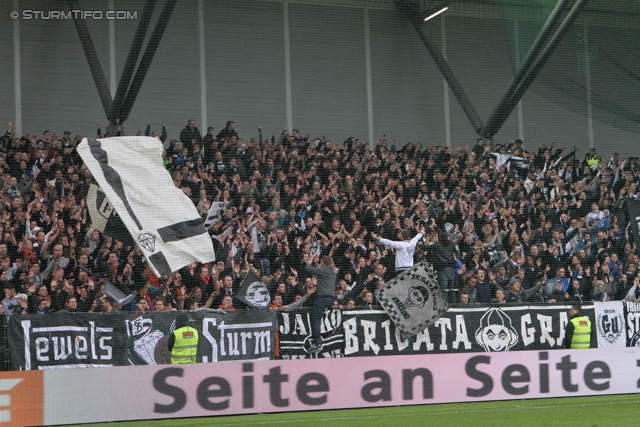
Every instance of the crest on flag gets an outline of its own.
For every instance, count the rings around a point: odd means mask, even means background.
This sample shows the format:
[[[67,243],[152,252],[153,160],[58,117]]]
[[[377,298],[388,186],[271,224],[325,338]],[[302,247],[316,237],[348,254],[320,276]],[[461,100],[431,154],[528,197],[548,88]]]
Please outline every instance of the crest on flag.
[[[98,184],[94,182],[90,184],[87,195],[87,206],[91,220],[92,227],[109,237],[113,237],[121,241],[126,245],[133,245],[134,242],[128,231],[109,200]]]
[[[138,235],[138,243],[147,250],[151,252],[155,251],[155,245],[156,237],[146,232],[143,232]]]
[[[595,302],[594,306],[595,312],[595,323],[597,335],[598,348],[602,348],[625,347],[627,342],[627,328],[625,327],[624,306],[622,301],[609,301],[605,302]],[[583,321],[580,321],[581,327]]]
[[[243,281],[237,293],[234,294],[235,297],[246,304],[250,307],[264,309],[269,308],[271,302],[271,298],[267,287],[253,271],[250,271]]]
[[[419,333],[436,322],[448,309],[442,290],[438,286],[431,264],[423,262],[395,277],[384,286],[376,291],[377,299],[393,321],[402,338],[407,339]]]

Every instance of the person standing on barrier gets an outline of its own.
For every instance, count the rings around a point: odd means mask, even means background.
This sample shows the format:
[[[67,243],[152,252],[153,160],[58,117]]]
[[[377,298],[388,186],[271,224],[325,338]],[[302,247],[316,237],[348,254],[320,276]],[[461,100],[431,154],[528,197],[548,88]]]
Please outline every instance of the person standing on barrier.
[[[336,270],[333,264],[333,260],[330,256],[326,255],[321,257],[320,267],[313,267],[310,260],[305,269],[307,273],[317,275],[317,282],[316,289],[317,297],[310,314],[310,319],[312,334],[311,353],[318,353],[322,348],[321,323],[326,309],[332,306],[335,298],[336,276]],[[316,255],[315,260],[319,259]]]
[[[456,303],[449,296],[450,291],[453,291],[455,283],[455,272],[456,264],[454,255],[456,251],[455,243],[449,240],[449,235],[445,232],[435,233],[431,236],[427,236],[428,245],[427,250],[430,255],[427,259],[432,261],[433,267],[437,274],[437,281],[440,288],[444,293],[446,301],[450,303]]]
[[[171,353],[171,364],[191,364],[196,363],[196,358],[199,339],[198,331],[189,325],[189,318],[187,313],[183,312],[178,314],[176,321],[176,328],[173,333],[169,336],[168,343],[168,348]]]
[[[587,317],[582,313],[582,309],[580,305],[573,305],[569,311],[570,319],[566,327],[564,343],[565,348],[572,349],[587,349],[591,347],[592,335],[592,324],[588,317]]]

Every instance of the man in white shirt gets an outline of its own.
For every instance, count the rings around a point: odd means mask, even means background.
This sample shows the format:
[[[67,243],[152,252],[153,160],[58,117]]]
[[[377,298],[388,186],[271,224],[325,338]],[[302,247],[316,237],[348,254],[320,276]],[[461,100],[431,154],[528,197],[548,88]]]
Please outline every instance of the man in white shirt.
[[[592,211],[588,214],[587,219],[587,223],[589,227],[596,227],[601,219],[604,217],[604,212],[600,211],[599,208],[598,204],[594,203],[592,205]]]
[[[399,241],[393,241],[379,237],[373,233],[370,234],[384,245],[395,249],[395,265],[396,273],[400,273],[414,266],[413,256],[415,252],[415,248],[418,243],[423,237],[424,228],[423,228],[415,237],[411,238],[412,230],[405,229],[398,233],[398,237],[403,240]]]

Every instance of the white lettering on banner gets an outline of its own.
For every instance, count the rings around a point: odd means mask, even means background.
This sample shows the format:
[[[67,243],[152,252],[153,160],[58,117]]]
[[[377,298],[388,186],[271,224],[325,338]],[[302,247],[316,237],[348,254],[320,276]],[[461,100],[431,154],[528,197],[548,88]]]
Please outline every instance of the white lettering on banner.
[[[402,351],[409,346],[409,339],[405,340],[403,340],[401,335],[399,331],[396,329],[395,335],[398,351]],[[385,350],[387,350],[386,346],[385,345]],[[393,349],[392,347],[391,350]]]
[[[293,314],[294,323],[292,329],[290,323],[291,322],[290,313],[281,312],[283,320],[283,324],[279,326],[279,331],[281,334],[288,335],[290,334],[295,335],[307,336],[309,333],[306,328],[304,320],[301,313],[297,313]]]
[[[219,347],[221,356],[247,356],[250,352],[249,341],[253,341],[254,354],[258,355],[263,354],[265,357],[270,355],[271,349],[270,331],[272,327],[272,322],[257,323],[235,324],[227,325],[222,320],[217,327],[220,332],[220,345]],[[211,341],[216,341],[209,332],[207,339]],[[238,329],[244,329],[244,331],[233,331]],[[246,331],[249,329],[258,329],[260,330]],[[214,320],[213,325],[216,325]],[[242,338],[242,343],[239,342]]]
[[[468,350],[472,347],[471,343],[468,338],[466,327],[466,323],[464,321],[464,315],[456,315],[456,338],[452,345],[453,349],[459,349],[460,344],[464,344],[464,348]]]
[[[636,313],[628,312],[627,315],[628,335],[631,339],[631,345],[636,346],[638,342],[636,335],[640,329],[640,313]]]
[[[435,326],[440,328],[442,338],[441,343],[439,347],[440,350],[444,351],[448,350],[447,342],[446,339],[447,335],[446,330],[451,330],[451,319],[442,317],[435,322]]]
[[[212,335],[210,331],[210,327],[215,328],[217,323],[216,318],[209,318],[205,317],[203,320],[202,331],[203,331],[203,335],[207,340],[210,344],[212,349],[211,358],[212,363],[218,362],[218,343]],[[205,363],[209,360],[205,361],[203,357],[203,363]]]
[[[305,322],[301,314],[296,314],[295,317],[294,334],[303,335],[309,335],[305,326]]]
[[[527,313],[521,317],[521,336],[523,340],[523,344],[526,346],[533,344],[535,341],[535,328],[531,327],[527,327],[531,324],[531,317],[530,313]]]
[[[77,360],[86,360],[87,358],[88,344],[86,338],[82,336],[77,336],[76,339],[75,355]]]
[[[288,335],[293,335],[308,336],[310,332],[307,328],[306,324],[310,324],[310,313],[297,313],[293,314],[294,323],[292,328],[291,325],[291,313],[281,312],[280,314],[283,320],[281,325],[279,325],[278,329],[281,334]],[[330,310],[325,313],[321,325],[321,333],[324,334],[328,332],[336,330],[340,325],[342,321],[342,312],[339,310]]]
[[[361,324],[364,329],[364,351],[373,351],[373,353],[377,355],[380,351],[380,347],[375,343],[377,322],[373,321],[365,320],[361,320]]]
[[[560,328],[559,327],[560,332],[559,336],[557,340],[558,346],[562,347],[563,345],[564,340],[566,331],[566,327],[569,321],[567,312],[560,312],[559,314]]]
[[[430,335],[429,333],[429,329],[425,329],[425,330],[416,335],[416,340],[413,346],[413,350],[416,351],[420,350],[422,343],[425,343],[426,349],[428,351],[434,351],[434,345],[431,341]]]
[[[391,323],[390,319],[385,320],[387,321],[382,322],[381,327],[383,328],[385,335],[385,341],[384,350],[388,351],[393,350],[393,346],[391,342],[391,338],[390,327]]]
[[[640,346],[640,302],[633,301],[629,301],[624,303],[627,311],[626,321],[627,325],[627,337],[629,340],[629,346],[634,347]]]
[[[552,323],[552,317],[540,314],[537,314],[537,319],[540,324],[541,332],[540,340],[540,344],[544,344],[545,342],[549,343],[550,347],[555,347],[555,339],[550,336],[550,333],[553,332]]]
[[[91,347],[91,356],[94,363],[102,362],[109,366],[113,356],[113,350],[109,342],[113,337],[105,334],[113,334],[113,328],[96,327],[93,321],[89,321],[89,327],[69,326],[38,327],[32,329],[30,321],[26,320],[21,322],[24,333],[25,347],[25,370],[31,370],[31,357],[30,340],[35,338],[34,343],[35,353],[37,361],[45,364],[53,362],[56,366],[77,365],[71,356],[79,360],[87,360],[89,356],[89,344]],[[95,332],[102,334],[98,341]],[[42,334],[45,336],[34,336]],[[43,369],[44,365],[38,368]]]
[[[507,352],[431,354],[427,359],[422,355],[383,356],[366,358],[351,358],[249,362],[226,362],[223,369],[212,370],[210,365],[116,367],[105,370],[45,370],[45,424],[65,424],[144,419],[295,411],[461,402],[634,393],[638,392],[640,348],[610,348],[606,349],[531,351],[518,352],[517,357]],[[135,387],[122,387],[116,395],[103,388],[85,388],[89,381],[97,383],[135,384]],[[85,403],[79,407],[71,400],[60,400],[59,395],[82,395]],[[344,372],[349,372],[349,380],[345,381]],[[136,405],[126,404],[135,401]]]
[[[413,343],[413,351],[420,351],[423,342],[425,347],[422,351],[434,351],[435,347],[431,339],[438,343],[437,351],[470,350],[474,347],[473,340],[487,351],[507,351],[522,339],[520,346],[531,347],[542,345],[551,348],[563,347],[566,326],[568,322],[568,314],[553,307],[556,312],[553,317],[540,312],[528,312],[517,316],[513,316],[514,307],[492,308],[492,316],[483,316],[484,322],[481,318],[478,330],[470,331],[464,313],[438,319],[433,326],[417,334]],[[365,352],[376,355],[386,352],[402,351],[408,344],[399,337],[396,329],[396,340],[391,339],[392,325],[385,316],[376,317],[376,312],[367,311],[362,313],[344,312],[343,330],[346,344],[344,351],[344,356]],[[508,345],[504,348],[492,342],[491,336],[496,328],[501,329],[500,321],[506,321],[512,319],[509,327],[504,326],[509,335]],[[640,333],[638,333],[638,340],[640,346]],[[516,326],[519,320],[521,327]],[[537,309],[541,311],[549,307]],[[640,324],[640,317],[636,323]]]
[[[263,331],[253,331],[253,337],[255,341],[254,352],[256,354],[269,354],[271,350],[270,330],[265,330]]]
[[[281,335],[282,334],[288,335],[290,332],[289,317],[289,313],[283,312],[282,312],[280,313],[283,319],[283,321],[281,325],[279,325],[278,329]]]
[[[357,318],[354,317],[343,322],[344,333],[345,347],[344,351],[345,355],[353,354],[359,352],[359,344],[357,334]]]

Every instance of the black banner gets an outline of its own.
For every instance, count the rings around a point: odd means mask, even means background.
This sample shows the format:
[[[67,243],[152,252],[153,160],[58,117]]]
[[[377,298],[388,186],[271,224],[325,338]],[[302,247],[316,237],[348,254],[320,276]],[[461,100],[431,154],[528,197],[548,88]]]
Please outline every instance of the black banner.
[[[627,347],[633,347],[640,346],[640,301],[625,301],[625,316],[627,331]]]
[[[343,311],[344,356],[352,357],[383,355],[442,353],[451,352],[486,352],[552,349],[563,348],[565,328],[569,318],[568,313],[570,306],[513,306],[466,308],[451,308],[433,325],[409,340],[402,339],[394,324],[383,310],[357,310]],[[584,314],[593,319],[593,306],[583,306]]]
[[[293,359],[342,357],[344,344],[342,328],[342,317],[343,311],[336,309],[327,310],[322,321],[321,330],[323,341],[323,348],[321,352],[314,355],[310,353],[310,347],[312,340],[310,322],[310,309],[302,308],[284,312],[278,311],[278,328],[279,352],[278,357],[282,359]]]
[[[126,314],[103,315],[99,314],[58,312],[48,315],[29,315],[11,316],[8,323],[9,343],[13,370],[62,369],[86,367],[170,364],[170,353],[167,346],[168,338],[175,328],[176,313],[150,313],[142,315]],[[277,321],[275,311],[233,311],[226,313],[199,311],[189,313],[191,326],[199,332],[197,363],[237,360],[270,360],[274,354]]]

